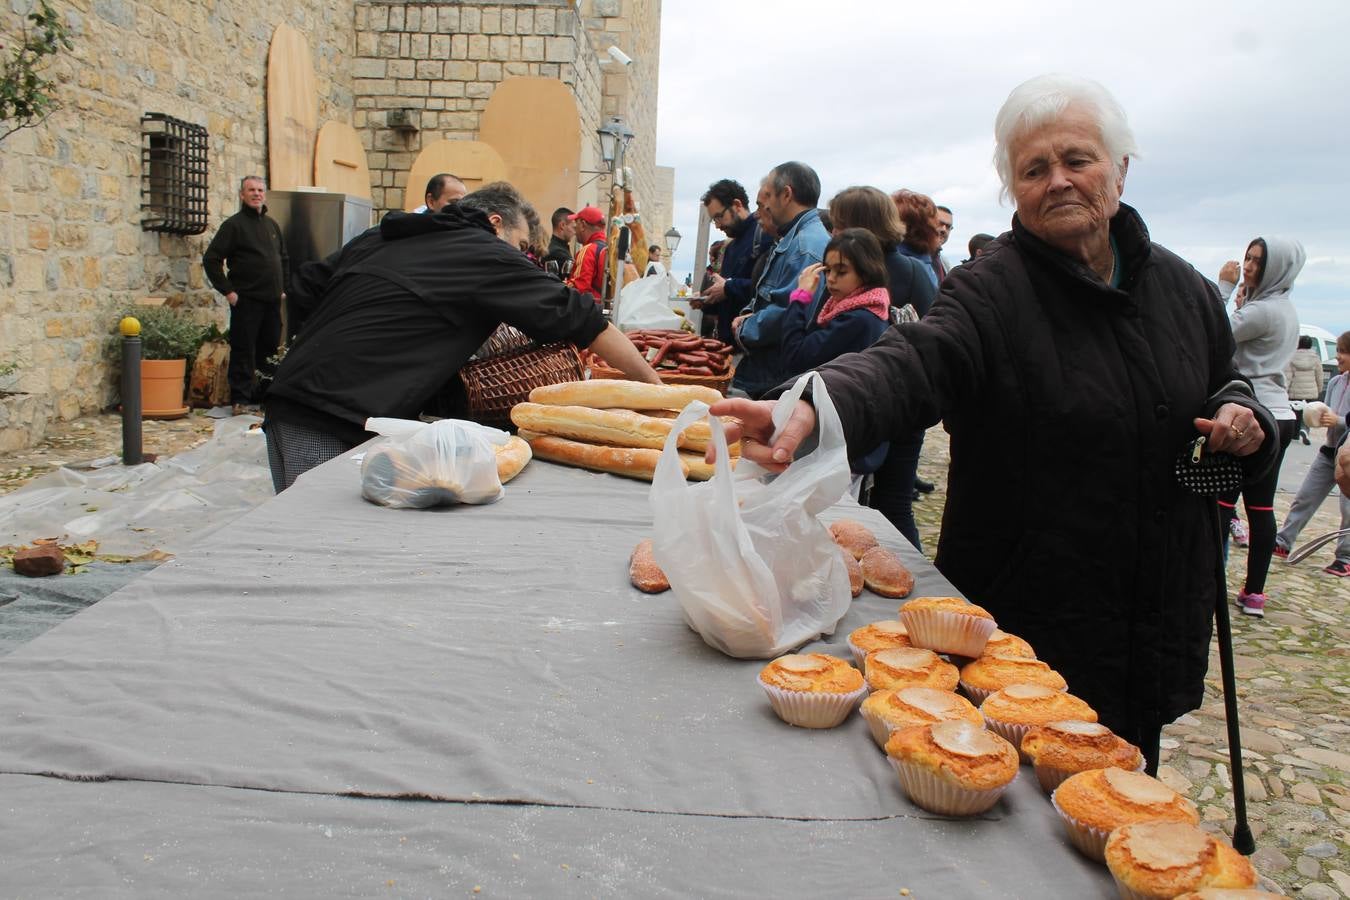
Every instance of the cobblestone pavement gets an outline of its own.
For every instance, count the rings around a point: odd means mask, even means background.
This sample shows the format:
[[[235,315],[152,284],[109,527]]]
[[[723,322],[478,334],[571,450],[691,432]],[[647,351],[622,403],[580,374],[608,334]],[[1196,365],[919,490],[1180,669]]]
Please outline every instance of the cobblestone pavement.
[[[1333,558],[1330,547],[1296,567],[1274,560],[1266,589],[1271,599],[1265,619],[1258,620],[1233,612],[1233,626],[1249,818],[1258,846],[1253,862],[1270,883],[1295,897],[1325,900],[1350,896],[1350,670],[1349,579],[1338,579],[1321,571]],[[1198,803],[1206,827],[1232,834],[1233,805],[1217,651],[1213,647],[1205,704],[1165,729],[1160,778]],[[0,493],[7,492],[60,464],[120,453],[120,418],[110,413],[53,425],[43,446],[18,453],[0,454]],[[938,487],[914,506],[926,555],[933,556],[940,527],[949,458],[947,436],[939,426],[928,431],[919,472]],[[209,438],[214,421],[196,412],[186,419],[145,423],[144,450],[172,456]],[[1335,502],[1327,501],[1305,530],[1307,537],[1339,527]],[[1235,548],[1229,561],[1229,584],[1238,584],[1245,570],[1246,552]],[[1276,497],[1277,519],[1282,520],[1293,496],[1283,492]]]

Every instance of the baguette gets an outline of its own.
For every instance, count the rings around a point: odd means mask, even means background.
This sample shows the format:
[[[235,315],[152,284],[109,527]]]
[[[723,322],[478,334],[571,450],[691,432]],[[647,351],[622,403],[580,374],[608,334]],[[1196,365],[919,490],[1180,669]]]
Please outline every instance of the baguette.
[[[533,389],[529,396],[530,402],[551,405],[574,405],[602,409],[616,408],[631,409],[658,409],[683,410],[692,400],[700,400],[710,405],[723,399],[722,394],[713,388],[690,385],[655,385],[633,381],[599,379],[543,386]]]
[[[884,548],[878,546],[870,549],[862,557],[860,563],[866,587],[875,593],[885,597],[902,598],[906,596],[912,591],[914,584],[914,577],[895,554]]]
[[[595,409],[579,406],[546,405],[531,402],[514,405],[510,413],[513,424],[529,431],[593,443],[660,450],[673,428],[672,420],[650,417],[633,411],[614,409]],[[711,428],[705,420],[691,424],[680,434],[677,447],[701,452],[706,451],[711,439]]]
[[[707,481],[715,475],[715,465],[706,463],[703,453],[681,452],[680,457],[688,466],[688,478],[697,481]],[[729,461],[734,472],[738,458],[733,455]]]
[[[506,444],[495,446],[496,459],[499,481],[504,485],[515,477],[531,459],[532,454],[528,443],[518,436],[511,436]]]
[[[645,539],[636,546],[630,559],[630,582],[640,590],[647,593],[659,593],[670,589],[670,584],[667,577],[656,562],[653,553],[653,540]]]
[[[649,481],[653,478],[661,453],[653,449],[610,447],[580,442],[559,437],[522,430],[519,436],[528,441],[534,456],[549,461]],[[681,467],[684,477],[688,478],[688,465],[681,459]]]

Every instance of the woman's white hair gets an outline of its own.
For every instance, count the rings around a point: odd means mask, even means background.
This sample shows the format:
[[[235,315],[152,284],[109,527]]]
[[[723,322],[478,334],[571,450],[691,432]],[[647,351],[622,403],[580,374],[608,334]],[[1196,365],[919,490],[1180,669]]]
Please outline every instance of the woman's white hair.
[[[1111,94],[1098,82],[1082,77],[1059,74],[1046,74],[1028,80],[1014,88],[999,111],[995,121],[995,144],[994,162],[1002,184],[1001,198],[1006,199],[1010,196],[1013,177],[1011,153],[1013,140],[1055,120],[1070,106],[1081,107],[1090,113],[1098,126],[1103,143],[1118,176],[1127,157],[1139,155],[1138,146],[1123,109]]]

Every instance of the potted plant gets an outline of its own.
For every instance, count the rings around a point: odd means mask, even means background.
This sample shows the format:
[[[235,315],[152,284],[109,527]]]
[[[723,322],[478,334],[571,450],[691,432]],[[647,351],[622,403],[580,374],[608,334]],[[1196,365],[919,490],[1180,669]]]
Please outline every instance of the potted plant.
[[[187,414],[189,408],[184,402],[187,366],[202,344],[208,329],[177,309],[165,306],[139,306],[125,313],[139,321],[142,346],[141,378],[142,414],[144,418],[177,418]]]

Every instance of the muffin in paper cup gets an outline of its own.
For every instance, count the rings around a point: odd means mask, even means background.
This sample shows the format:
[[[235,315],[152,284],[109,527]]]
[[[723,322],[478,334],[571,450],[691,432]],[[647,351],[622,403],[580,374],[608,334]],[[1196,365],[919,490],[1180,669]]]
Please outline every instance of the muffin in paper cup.
[[[1021,749],[1021,742],[1032,726],[1028,724],[1003,722],[985,715],[986,727],[1007,740],[1018,749],[1019,759],[1023,764],[1030,764],[1031,760]]]
[[[859,647],[850,639],[847,643],[853,657],[855,664],[860,670],[864,670],[867,650]]]
[[[961,690],[977,708],[994,691],[992,690],[975,687],[969,684],[962,679],[959,683]]]
[[[885,749],[905,792],[916,805],[931,812],[954,816],[970,816],[986,811],[995,804],[1018,773],[1016,752],[1006,741],[969,720],[958,719],[900,728],[892,732]]]
[[[848,717],[854,708],[867,694],[866,684],[849,693],[834,693],[814,691],[792,691],[768,684],[760,676],[759,681],[765,692],[776,714],[787,723],[798,727],[824,729],[836,727]]]
[[[918,598],[905,603],[900,609],[900,619],[905,624],[913,646],[963,657],[979,657],[989,637],[996,628],[995,620],[983,609],[956,598]]]
[[[876,714],[864,705],[860,710],[860,714],[866,723],[876,743],[883,748],[891,733],[892,727],[884,718]]]
[[[1054,790],[1067,779],[1081,770],[1073,770],[1057,768],[1041,764],[1034,764],[1034,770],[1040,785],[1046,794],[1053,794]],[[1133,771],[1142,773],[1146,767],[1147,761],[1142,758]]]
[[[1086,856],[1098,862],[1105,862],[1105,847],[1110,831],[1092,827],[1079,821],[1065,812],[1056,801],[1052,792],[1051,802],[1064,827],[1067,836],[1072,844]]]
[[[977,815],[993,807],[1007,789],[1007,785],[987,790],[971,790],[949,783],[922,766],[888,757],[899,777],[903,788],[912,802],[925,810],[942,815],[957,816],[970,816]]]

